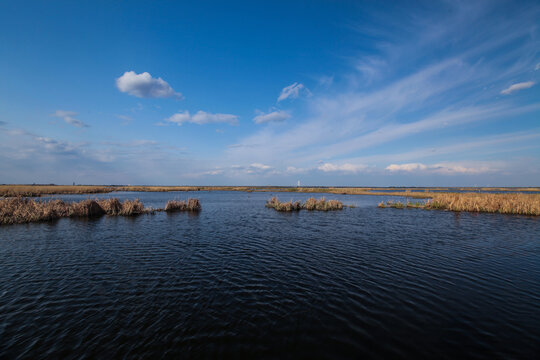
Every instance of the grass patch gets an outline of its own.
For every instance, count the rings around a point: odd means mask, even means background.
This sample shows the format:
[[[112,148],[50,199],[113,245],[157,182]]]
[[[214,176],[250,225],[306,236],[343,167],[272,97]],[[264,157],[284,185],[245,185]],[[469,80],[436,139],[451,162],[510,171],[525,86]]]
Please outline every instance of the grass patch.
[[[277,211],[282,211],[286,212],[303,210],[316,211],[325,211],[342,210],[344,206],[341,201],[335,200],[327,200],[323,197],[319,199],[311,198],[307,199],[305,203],[302,203],[299,201],[280,202],[277,197],[273,197],[266,202],[266,207],[275,209]]]
[[[202,208],[198,199],[188,199],[187,202],[181,201],[174,201],[175,205],[177,203],[183,204],[183,206],[172,209],[168,202],[166,208],[154,209],[144,207],[143,203],[138,200],[125,200],[121,202],[116,198],[96,200],[88,199],[77,202],[66,202],[62,200],[57,200],[43,201],[20,197],[0,199],[0,224],[6,225],[12,224],[47,221],[55,220],[63,217],[80,218],[92,218],[106,215],[115,216],[134,216],[142,214],[153,213],[157,211],[198,211]]]

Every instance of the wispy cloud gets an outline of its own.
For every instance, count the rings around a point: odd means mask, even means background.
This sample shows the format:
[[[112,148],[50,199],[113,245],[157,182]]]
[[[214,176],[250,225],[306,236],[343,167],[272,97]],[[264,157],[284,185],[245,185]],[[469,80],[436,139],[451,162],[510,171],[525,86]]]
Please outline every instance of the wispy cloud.
[[[260,163],[251,163],[251,164],[244,166],[246,165],[233,165],[231,168],[234,172],[238,172],[248,174],[262,174],[267,173],[274,170],[272,166]]]
[[[133,71],[128,71],[118,78],[116,80],[116,86],[121,91],[140,98],[169,98],[182,99],[183,97],[181,93],[177,92],[165,81],[161,77],[154,78],[147,72],[145,72],[138,74]]]
[[[199,166],[199,164],[186,158],[187,149],[168,145],[152,140],[142,139],[122,142],[106,141],[97,143],[87,142],[74,142],[37,134],[21,129],[0,129],[0,171],[5,182],[44,183],[52,182],[62,184],[73,182],[72,181],[103,184],[111,183],[116,184],[173,183],[185,173]]]
[[[121,124],[123,125],[127,125],[131,123],[133,120],[133,118],[129,116],[119,114],[121,115],[116,115],[116,117],[122,120],[123,120]]]
[[[238,117],[237,115],[217,113],[213,114],[202,111],[198,111],[195,115],[191,115],[188,110],[183,112],[179,112],[164,120],[167,122],[174,123],[180,126],[184,123],[192,123],[200,125],[206,124],[217,123],[227,123],[231,125],[238,125]]]
[[[290,114],[288,113],[289,112],[277,110],[279,111],[275,111],[268,113],[261,113],[253,118],[253,120],[256,124],[260,124],[272,122],[280,122],[290,118]]]
[[[61,118],[68,124],[81,128],[88,127],[90,126],[88,125],[82,121],[75,118],[78,114],[76,112],[70,111],[61,110],[57,110],[55,113],[51,114],[51,116]]]
[[[472,167],[457,163],[442,163],[427,165],[420,163],[408,163],[404,164],[392,164],[386,167],[386,170],[393,172],[404,172],[413,173],[430,172],[448,175],[461,174],[479,174],[493,171],[496,170],[486,166],[476,166]]]
[[[348,163],[340,164],[324,163],[317,167],[318,170],[325,172],[335,172],[356,173],[364,170],[368,167],[367,166],[362,164],[352,164]]]
[[[500,93],[504,95],[507,95],[513,93],[513,92],[529,88],[536,84],[532,81],[527,81],[529,82],[523,82],[514,84],[505,89],[503,89]]]
[[[289,99],[295,99],[299,97],[302,93],[311,94],[309,90],[302,84],[297,82],[296,82],[284,88],[283,88],[277,100],[277,102],[284,101],[282,100]]]

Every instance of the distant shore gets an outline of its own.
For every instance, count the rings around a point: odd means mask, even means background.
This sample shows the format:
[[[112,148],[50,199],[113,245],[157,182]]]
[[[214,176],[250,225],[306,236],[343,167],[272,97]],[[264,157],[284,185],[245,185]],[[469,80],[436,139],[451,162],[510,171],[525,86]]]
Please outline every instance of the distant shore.
[[[358,195],[375,195],[396,196],[416,198],[433,198],[436,194],[462,192],[515,192],[540,193],[540,187],[299,187],[265,186],[142,186],[108,185],[0,185],[0,197],[38,197],[44,195],[75,194],[88,194],[107,193],[123,191],[152,192],[193,191],[229,191],[258,192],[285,192],[308,193],[324,193]]]

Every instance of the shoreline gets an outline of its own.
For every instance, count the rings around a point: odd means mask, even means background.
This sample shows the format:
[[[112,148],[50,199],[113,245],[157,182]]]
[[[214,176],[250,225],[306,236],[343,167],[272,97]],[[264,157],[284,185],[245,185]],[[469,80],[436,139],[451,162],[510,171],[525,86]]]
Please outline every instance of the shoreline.
[[[0,185],[0,197],[39,197],[43,195],[93,194],[119,192],[124,191],[141,192],[204,191],[229,191],[252,192],[278,192],[301,193],[324,193],[348,195],[370,195],[410,197],[420,199],[434,198],[438,194],[488,193],[501,192],[508,194],[521,193],[528,195],[540,194],[540,187],[452,187],[333,187],[292,187],[270,186],[143,186],[105,185]]]

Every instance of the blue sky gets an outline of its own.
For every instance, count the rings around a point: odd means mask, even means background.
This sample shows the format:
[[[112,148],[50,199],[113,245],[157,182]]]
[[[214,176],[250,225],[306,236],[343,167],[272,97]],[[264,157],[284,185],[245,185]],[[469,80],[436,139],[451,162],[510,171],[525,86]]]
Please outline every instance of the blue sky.
[[[362,2],[358,1],[179,2],[99,1],[1,1],[0,6],[0,183],[259,185],[302,185],[445,186],[540,186],[540,3],[533,1]]]

